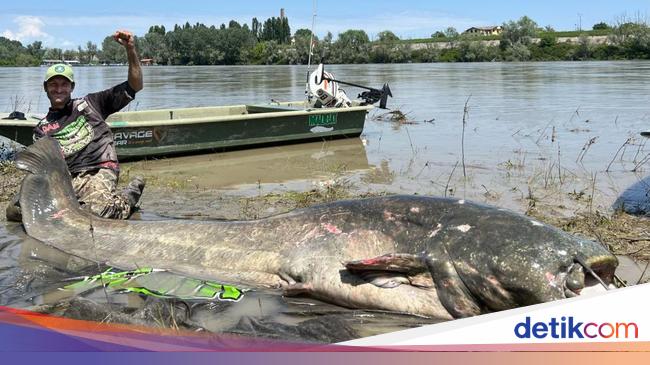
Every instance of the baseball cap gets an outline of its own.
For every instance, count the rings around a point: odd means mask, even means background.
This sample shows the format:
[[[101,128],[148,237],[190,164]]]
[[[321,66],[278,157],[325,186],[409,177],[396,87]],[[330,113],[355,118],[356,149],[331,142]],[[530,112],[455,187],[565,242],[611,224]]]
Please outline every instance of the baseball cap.
[[[49,67],[46,72],[45,78],[45,82],[56,76],[62,76],[66,78],[71,82],[74,82],[74,76],[72,68],[69,65],[60,63],[62,64],[55,64]]]

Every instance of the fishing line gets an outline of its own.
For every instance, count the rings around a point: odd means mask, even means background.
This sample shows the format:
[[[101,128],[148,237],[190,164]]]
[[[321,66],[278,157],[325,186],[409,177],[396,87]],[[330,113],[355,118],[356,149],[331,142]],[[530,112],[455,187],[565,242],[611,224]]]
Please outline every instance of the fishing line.
[[[97,251],[94,235],[93,215],[90,212],[89,217],[89,230],[91,237],[92,246],[98,271],[101,272],[101,267]],[[102,274],[99,278],[100,279],[103,292],[104,292],[105,298],[110,312],[113,312],[114,310],[108,294],[106,288],[107,283],[106,283]],[[89,210],[92,212],[91,206],[92,204],[89,205]]]

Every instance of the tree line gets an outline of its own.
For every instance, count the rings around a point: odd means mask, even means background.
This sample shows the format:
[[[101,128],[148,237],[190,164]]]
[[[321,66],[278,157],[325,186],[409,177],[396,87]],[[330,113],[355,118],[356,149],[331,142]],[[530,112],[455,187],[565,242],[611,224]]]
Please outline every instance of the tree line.
[[[347,64],[356,63],[455,62],[581,60],[650,59],[650,27],[644,21],[630,21],[611,26],[605,23],[594,24],[592,31],[582,32],[575,42],[557,42],[563,32],[557,32],[550,27],[541,28],[535,21],[525,16],[517,20],[504,22],[501,35],[484,37],[459,33],[452,27],[434,33],[429,40],[403,40],[388,30],[381,32],[372,41],[365,31],[353,29],[340,33],[335,40],[329,31],[321,40],[307,29],[298,29],[292,35],[288,18],[270,18],[262,22],[253,17],[250,26],[233,21],[219,26],[187,23],[168,29],[160,25],[151,26],[145,36],[135,37],[141,58],[163,65],[226,65],[249,64],[306,64],[310,56],[310,44],[313,44],[311,63]],[[74,50],[64,50],[57,48],[45,48],[40,40],[24,46],[19,42],[0,37],[0,66],[31,66],[41,64],[44,59],[75,60],[85,64],[113,64],[126,63],[126,55],[122,47],[107,36],[99,47],[90,41]],[[606,35],[607,42],[595,44],[588,37],[594,34]]]

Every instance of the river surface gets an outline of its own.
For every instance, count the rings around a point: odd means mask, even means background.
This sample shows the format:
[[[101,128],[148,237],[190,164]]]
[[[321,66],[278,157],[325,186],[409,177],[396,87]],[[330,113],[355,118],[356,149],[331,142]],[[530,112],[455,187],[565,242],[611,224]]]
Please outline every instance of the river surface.
[[[343,179],[358,191],[457,196],[525,212],[531,201],[558,207],[558,214],[575,214],[581,199],[589,199],[589,209],[610,212],[613,203],[632,185],[643,200],[648,164],[643,162],[650,150],[638,132],[650,129],[650,61],[601,62],[405,64],[393,65],[329,65],[325,68],[341,80],[377,87],[389,82],[393,95],[388,107],[406,114],[406,122],[391,122],[388,111],[376,109],[370,113],[361,138],[128,163],[122,166],[127,174],[142,174],[152,181],[176,181],[177,195],[200,190],[218,194],[247,195],[318,188]],[[232,66],[176,67],[144,67],[145,88],[129,106],[129,110],[258,103],[274,100],[298,100],[304,98],[305,66]],[[45,265],[39,254],[48,250],[26,238],[19,227],[4,222],[0,228],[0,303],[24,307],[43,304],[33,299],[55,289],[61,280],[80,271]],[[41,86],[45,68],[0,68],[0,112],[18,110],[43,115],[49,105]],[[126,79],[127,67],[77,67],[75,96],[110,87]],[[401,320],[407,326],[422,323],[416,318],[411,322],[391,317],[388,321],[378,321],[371,330],[354,328],[358,336],[396,329],[386,324]],[[143,201],[144,212],[173,214],[166,199],[148,199],[146,192]],[[264,298],[271,308],[289,308],[284,298],[258,294],[250,310],[258,314]],[[381,315],[329,309],[354,325]],[[184,201],[184,206],[200,211],[206,200]],[[297,321],[281,318],[279,309],[270,317],[286,325]],[[219,325],[203,323],[196,326],[221,330]],[[362,90],[345,88],[351,98]],[[287,312],[304,314],[302,309]]]

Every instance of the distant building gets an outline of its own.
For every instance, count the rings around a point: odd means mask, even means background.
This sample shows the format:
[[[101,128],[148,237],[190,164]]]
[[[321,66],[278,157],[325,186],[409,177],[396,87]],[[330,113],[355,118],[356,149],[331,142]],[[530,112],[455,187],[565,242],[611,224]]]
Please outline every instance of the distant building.
[[[146,66],[150,66],[154,64],[154,60],[151,58],[144,58],[140,60],[141,64],[141,65]]]
[[[501,34],[502,30],[502,26],[488,26],[484,27],[472,27],[468,29],[463,33],[465,34],[480,35],[497,35]]]

